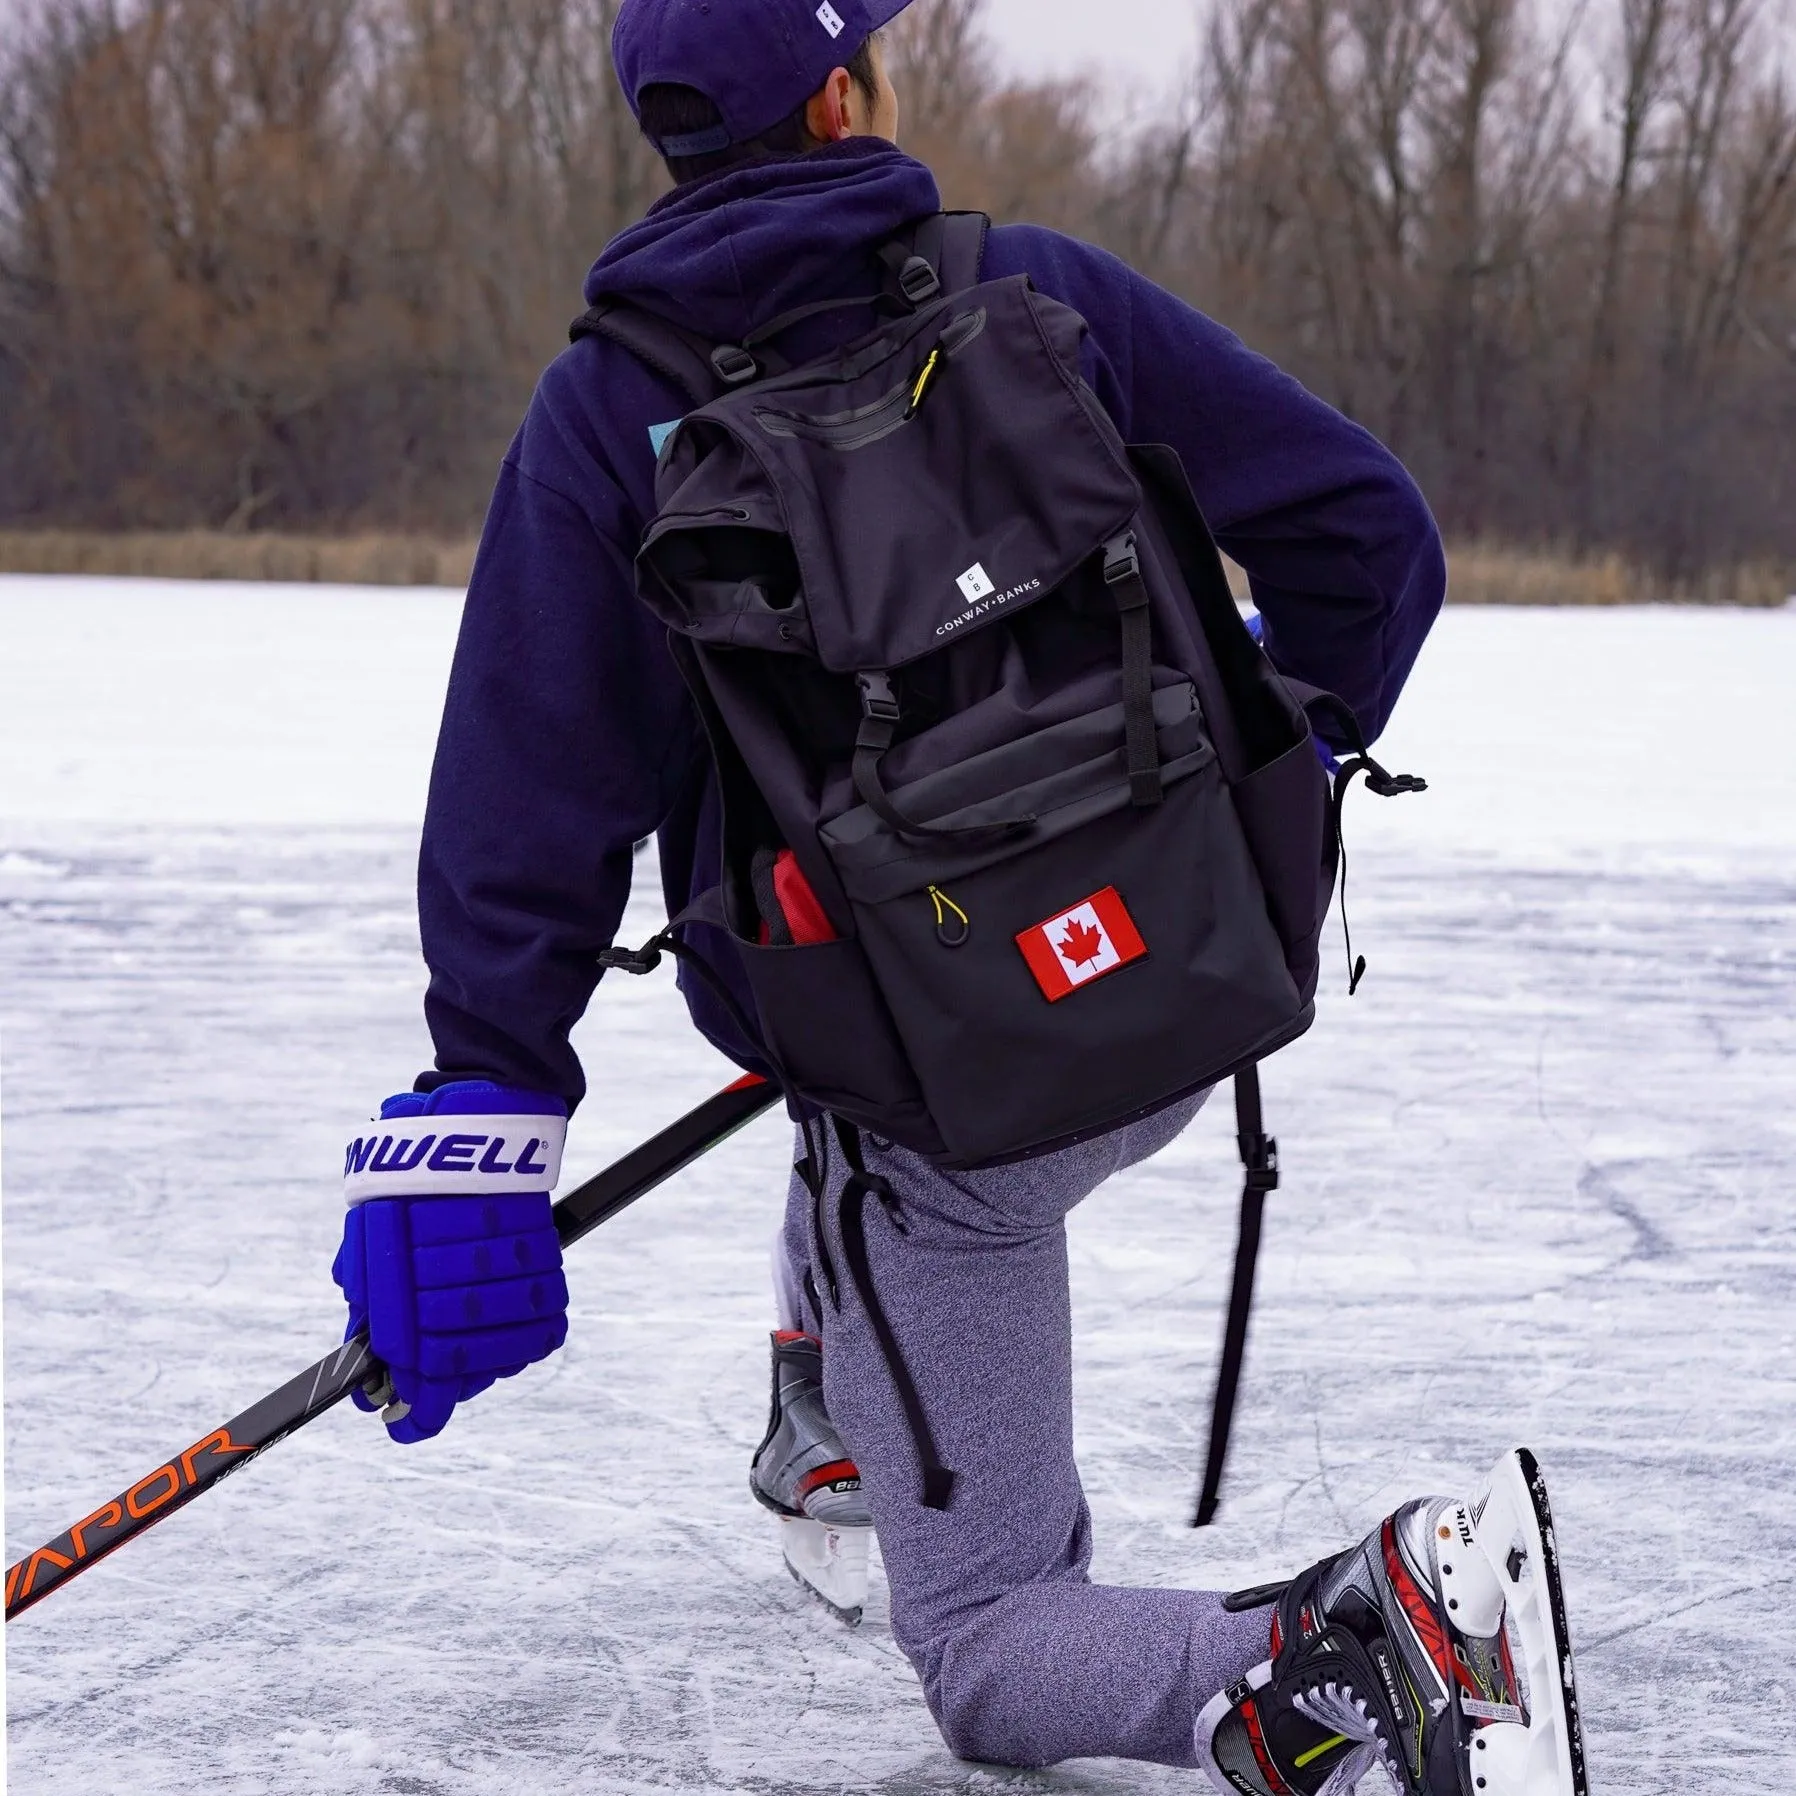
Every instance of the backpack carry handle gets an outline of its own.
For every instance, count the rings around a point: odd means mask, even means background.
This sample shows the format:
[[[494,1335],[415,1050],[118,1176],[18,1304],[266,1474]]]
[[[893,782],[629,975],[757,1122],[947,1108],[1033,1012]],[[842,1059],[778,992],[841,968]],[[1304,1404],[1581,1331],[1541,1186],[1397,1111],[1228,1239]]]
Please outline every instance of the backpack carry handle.
[[[887,287],[878,293],[810,304],[789,310],[751,332],[738,344],[714,344],[670,321],[626,301],[606,297],[570,325],[570,344],[595,335],[617,343],[680,389],[701,408],[722,392],[769,374],[788,371],[785,359],[772,352],[752,353],[802,320],[834,310],[871,306],[897,311],[914,311],[942,294],[962,291],[978,284],[990,222],[984,213],[944,213],[927,217],[880,248],[878,258],[886,270]]]

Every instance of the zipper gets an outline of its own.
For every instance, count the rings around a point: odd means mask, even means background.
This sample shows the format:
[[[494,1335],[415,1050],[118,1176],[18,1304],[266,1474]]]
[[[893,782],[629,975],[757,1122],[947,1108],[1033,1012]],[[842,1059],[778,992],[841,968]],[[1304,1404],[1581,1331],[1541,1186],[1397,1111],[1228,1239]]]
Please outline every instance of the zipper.
[[[916,416],[933,379],[941,365],[943,353],[939,345],[929,356],[912,390],[910,400],[904,415],[904,421],[908,422]]]
[[[757,406],[753,415],[764,433],[777,438],[804,438],[846,451],[866,447],[893,433],[907,422],[912,414],[906,409],[914,384],[907,381],[867,407],[833,418],[819,420]]]
[[[927,887],[927,894],[934,906],[936,935],[943,946],[952,949],[964,947],[970,939],[972,931],[971,920],[967,913],[938,886],[932,884]]]
[[[753,408],[753,417],[767,435],[783,438],[803,437],[846,451],[869,446],[915,419],[927,395],[939,385],[939,376],[966,346],[983,333],[989,318],[982,308],[955,319],[942,334],[914,380],[907,381],[868,406],[830,418],[816,419],[762,405]]]

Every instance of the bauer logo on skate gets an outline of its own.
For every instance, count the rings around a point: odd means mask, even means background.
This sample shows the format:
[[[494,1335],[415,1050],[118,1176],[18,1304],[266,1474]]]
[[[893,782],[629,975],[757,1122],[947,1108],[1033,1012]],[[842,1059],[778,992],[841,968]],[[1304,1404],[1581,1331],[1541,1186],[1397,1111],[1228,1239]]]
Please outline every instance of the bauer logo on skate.
[[[401,1196],[478,1195],[550,1191],[558,1183],[566,1127],[565,1120],[554,1116],[442,1116],[383,1120],[352,1140],[345,1151],[345,1197],[351,1206],[377,1198]]]
[[[1080,989],[1145,957],[1149,951],[1119,893],[1111,886],[1017,936],[1016,941],[1040,989],[1051,1002],[1057,1002]]]

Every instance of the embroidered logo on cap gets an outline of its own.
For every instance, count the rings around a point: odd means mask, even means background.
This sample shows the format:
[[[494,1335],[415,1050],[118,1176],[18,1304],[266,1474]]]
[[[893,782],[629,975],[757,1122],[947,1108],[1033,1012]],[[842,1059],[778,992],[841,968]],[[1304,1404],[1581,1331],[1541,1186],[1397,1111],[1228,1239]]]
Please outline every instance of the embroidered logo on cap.
[[[1058,1002],[1084,986],[1147,956],[1148,950],[1119,893],[1111,886],[1015,937],[1017,944],[1037,983],[1050,1002]]]
[[[832,39],[840,37],[846,28],[846,23],[829,0],[824,0],[824,4],[819,7],[816,16]]]
[[[958,578],[957,583],[962,593],[969,602],[975,602],[992,594],[996,590],[995,585],[981,563],[976,563]]]

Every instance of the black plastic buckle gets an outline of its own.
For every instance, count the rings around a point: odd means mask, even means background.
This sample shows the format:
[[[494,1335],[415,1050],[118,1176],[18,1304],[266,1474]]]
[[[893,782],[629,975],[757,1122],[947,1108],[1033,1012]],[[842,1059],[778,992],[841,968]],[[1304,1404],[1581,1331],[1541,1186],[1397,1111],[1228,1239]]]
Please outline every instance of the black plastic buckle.
[[[913,307],[918,307],[939,296],[942,291],[942,285],[936,269],[922,256],[914,255],[905,262],[897,278],[900,292]]]
[[[1246,1172],[1246,1190],[1268,1193],[1278,1190],[1280,1185],[1277,1139],[1262,1134],[1256,1137],[1239,1137],[1242,1158]]]
[[[1104,577],[1107,585],[1119,585],[1139,575],[1140,565],[1135,534],[1131,530],[1104,546]]]
[[[868,719],[895,723],[901,719],[902,712],[888,674],[884,672],[870,672],[857,675],[857,683],[861,692],[863,712]]]
[[[601,952],[596,958],[601,969],[621,972],[635,976],[646,976],[657,970],[663,957],[661,947],[655,942],[650,942],[640,952],[615,948]]]
[[[758,377],[761,370],[756,358],[745,349],[734,345],[723,345],[713,350],[710,360],[718,376],[728,385],[739,386]]]
[[[1368,790],[1381,797],[1393,797],[1428,791],[1427,781],[1420,777],[1406,774],[1392,775],[1366,755],[1367,774],[1366,779]]]

